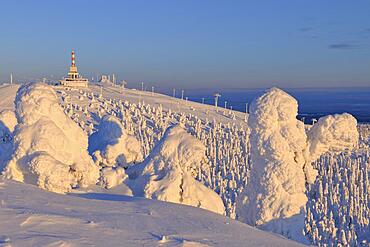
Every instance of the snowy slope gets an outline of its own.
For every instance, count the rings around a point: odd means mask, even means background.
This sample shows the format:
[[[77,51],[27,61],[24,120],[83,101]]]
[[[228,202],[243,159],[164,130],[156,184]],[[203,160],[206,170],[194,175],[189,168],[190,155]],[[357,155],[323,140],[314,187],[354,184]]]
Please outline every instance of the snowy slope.
[[[107,98],[116,99],[123,99],[127,100],[131,103],[135,103],[144,102],[154,107],[161,105],[165,111],[169,109],[174,112],[179,112],[190,113],[200,118],[205,119],[207,118],[211,120],[216,119],[221,122],[226,123],[235,123],[239,124],[245,120],[245,114],[240,112],[235,111],[225,110],[219,107],[217,112],[214,106],[204,104],[196,103],[198,102],[187,101],[161,94],[141,91],[138,90],[126,89],[122,91],[119,87],[108,86],[103,88],[103,97]],[[98,86],[92,85],[88,88],[95,93],[100,93],[100,87]],[[235,115],[235,119],[233,119],[233,114]]]
[[[17,85],[0,85],[0,111],[7,109],[11,109],[10,110],[14,109],[14,99],[19,86]]]
[[[99,97],[100,87],[92,86],[85,90],[68,90],[64,88],[54,88],[58,96],[65,113],[89,135],[98,130],[104,116],[110,116],[117,117],[125,129],[126,134],[135,136],[140,142],[144,157],[148,156],[163,136],[167,128],[175,123],[182,123],[188,132],[202,142],[206,147],[206,155],[209,162],[209,167],[203,167],[198,172],[196,179],[215,192],[222,198],[226,211],[226,215],[232,218],[238,218],[235,209],[235,203],[245,187],[250,181],[250,173],[253,168],[250,158],[250,146],[249,135],[250,131],[246,125],[245,114],[237,112],[221,109],[217,112],[213,106],[199,104],[162,95],[128,89],[122,90],[117,87],[108,86],[103,88],[103,97]],[[305,232],[312,243],[319,246],[330,245],[347,244],[354,246],[361,244],[365,246],[369,241],[370,195],[369,191],[370,179],[370,125],[358,126],[360,133],[359,150],[337,154],[329,153],[324,154],[313,166],[320,172],[314,185],[306,187],[306,195],[308,199],[304,216]],[[7,96],[4,98],[0,97],[1,104],[0,109],[14,109],[13,102],[18,86],[0,86],[0,96]],[[132,195],[132,191],[126,185],[110,188],[109,193]],[[92,188],[94,192],[102,191],[108,193],[105,189]],[[113,172],[107,171],[107,177],[111,176]],[[289,234],[283,233],[290,238]]]
[[[41,190],[31,185],[27,185],[7,180],[0,180],[0,233],[0,244],[11,246],[298,246],[298,244],[275,235],[264,232],[225,217],[200,209],[181,205],[119,195],[100,193],[65,195],[56,194]]]

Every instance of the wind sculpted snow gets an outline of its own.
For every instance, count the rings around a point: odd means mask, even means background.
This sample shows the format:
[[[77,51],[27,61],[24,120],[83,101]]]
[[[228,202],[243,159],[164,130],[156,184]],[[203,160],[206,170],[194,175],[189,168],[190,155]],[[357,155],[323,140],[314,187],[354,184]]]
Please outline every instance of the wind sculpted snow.
[[[136,194],[148,198],[184,204],[202,208],[221,214],[225,214],[225,209],[221,198],[213,191],[206,187],[194,178],[201,166],[208,166],[205,154],[205,147],[200,141],[189,134],[180,126],[174,126],[167,129],[161,141],[155,147],[147,159],[141,164],[128,170],[131,179],[130,183],[134,189]]]
[[[108,116],[116,117],[125,129],[123,133],[134,136],[140,141],[142,154],[147,157],[158,144],[169,126],[180,123],[188,133],[200,140],[205,147],[205,155],[208,161],[208,166],[200,166],[197,172],[196,179],[221,197],[225,206],[227,216],[233,218],[238,217],[235,211],[236,202],[243,196],[245,187],[251,182],[251,171],[253,167],[250,157],[249,129],[245,122],[246,116],[242,113],[219,108],[218,112],[211,106],[169,97],[159,94],[109,86],[103,87],[101,92],[99,86],[91,84],[87,90],[52,87],[57,94],[59,102],[67,116],[88,135],[98,131],[101,121]],[[369,125],[359,124],[360,136],[359,150],[341,152],[326,144],[334,136],[339,136],[347,132],[349,137],[355,136],[356,132],[344,131],[331,121],[319,128],[324,132],[331,131],[318,147],[331,147],[313,163],[319,174],[314,184],[307,184],[305,193],[308,200],[306,204],[306,212],[289,218],[289,221],[273,220],[268,223],[274,224],[264,229],[280,233],[289,238],[295,238],[294,234],[301,235],[303,229],[298,227],[296,232],[281,230],[289,228],[283,226],[302,226],[303,218],[305,222],[304,234],[316,245],[339,245],[345,243],[353,246],[366,245],[370,241],[368,228],[370,211],[369,174],[369,156],[370,130]],[[120,194],[133,195],[125,184],[128,180],[123,168],[114,163],[114,166],[101,166],[101,184],[104,188],[97,186],[79,190],[82,196],[91,198],[120,199]],[[0,87],[0,94],[8,96],[0,98],[0,109],[13,109],[13,100],[17,85]],[[173,241],[174,236],[159,234],[160,244],[167,244]],[[97,195],[88,191],[114,193],[117,195]],[[345,125],[352,126],[353,122],[347,120]],[[306,133],[311,128],[306,124]],[[312,178],[317,177],[314,169]],[[5,234],[1,241],[6,242]],[[304,172],[307,180],[309,173]],[[346,141],[343,146],[349,147]],[[102,98],[98,95],[103,91]]]
[[[6,178],[33,184],[48,190],[61,193],[70,191],[73,188],[79,186],[83,187],[97,183],[99,175],[99,169],[93,162],[87,151],[87,137],[83,131],[68,117],[64,114],[63,109],[59,106],[57,96],[52,88],[44,84],[27,84],[19,88],[15,101],[16,110],[15,111],[18,123],[14,131],[14,152],[3,173]]]
[[[306,144],[306,137],[303,123],[297,120],[298,104],[295,99],[280,89],[275,88],[268,91],[251,104],[248,122],[251,132],[250,136],[251,148],[251,157],[253,164],[251,179],[241,200],[237,208],[237,211],[239,219],[253,225],[259,225],[278,218],[285,218],[299,213],[301,208],[305,203],[307,199],[305,195],[305,176],[303,169],[305,164],[304,151]]]
[[[252,167],[250,180],[243,194],[237,203],[237,214],[239,219],[252,225],[259,225],[266,229],[287,234],[291,238],[304,241],[303,233],[304,221],[303,211],[307,201],[306,190],[306,184],[313,184],[318,172],[312,167],[312,161],[316,160],[321,154],[327,151],[342,151],[356,146],[358,138],[357,126],[356,120],[348,114],[329,116],[323,118],[311,128],[307,137],[303,123],[297,120],[298,104],[294,98],[278,88],[272,88],[252,102],[248,123],[251,130],[250,138]]]
[[[358,143],[359,138],[359,134],[357,128],[357,122],[355,118],[351,115],[347,113],[342,114],[330,115],[320,118],[307,133],[308,137],[308,145],[309,157],[311,161],[316,161],[324,152],[338,153],[346,149],[351,149],[355,147]]]
[[[92,156],[97,164],[101,166],[120,166],[127,167],[132,164],[137,163],[143,160],[143,156],[141,152],[141,144],[133,135],[129,135],[125,132],[124,127],[117,117],[107,115],[103,117],[98,127],[98,130],[89,137],[89,151]]]
[[[259,246],[271,247],[276,246],[301,246],[297,243],[283,238],[254,228],[247,225],[220,215],[200,209],[171,203],[119,195],[96,193],[66,195],[57,194],[42,190],[34,186],[20,183],[0,178],[0,200],[1,204],[0,215],[0,245],[21,247],[26,246],[136,246],[210,246],[231,247],[248,246],[252,247]]]

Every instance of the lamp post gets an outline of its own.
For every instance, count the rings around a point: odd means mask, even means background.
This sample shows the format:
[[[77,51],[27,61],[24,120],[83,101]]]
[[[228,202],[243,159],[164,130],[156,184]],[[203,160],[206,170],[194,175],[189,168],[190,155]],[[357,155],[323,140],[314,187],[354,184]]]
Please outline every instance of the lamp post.
[[[247,122],[248,110],[248,103],[246,103],[245,114],[245,122]]]
[[[214,94],[215,100],[215,104],[216,112],[218,112],[218,99],[221,95],[222,94],[216,93]]]
[[[124,80],[122,80],[121,83],[121,93],[123,93],[123,89],[124,91],[126,84],[127,86],[127,82]]]

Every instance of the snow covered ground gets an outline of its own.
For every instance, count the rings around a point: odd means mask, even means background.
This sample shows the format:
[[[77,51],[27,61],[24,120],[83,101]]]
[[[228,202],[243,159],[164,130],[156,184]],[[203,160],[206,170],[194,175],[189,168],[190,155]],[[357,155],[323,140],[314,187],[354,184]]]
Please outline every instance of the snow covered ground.
[[[13,110],[14,110],[14,101],[16,93],[19,87],[18,85],[8,85],[4,84],[6,85],[0,85],[0,90],[1,94],[0,101],[0,111],[8,109]]]
[[[149,165],[167,157],[162,155],[151,160],[151,153],[164,137],[168,127],[179,124],[205,147],[205,160],[189,173],[191,177],[218,194],[225,207],[225,214],[231,218],[238,218],[236,211],[236,202],[248,184],[252,166],[250,154],[249,129],[246,123],[246,116],[242,113],[200,104],[153,93],[127,89],[122,91],[119,87],[107,86],[103,88],[93,85],[87,90],[68,90],[64,88],[54,88],[64,112],[89,136],[104,128],[104,121],[116,122],[118,133],[113,143],[108,141],[106,147],[97,147],[89,153],[93,156],[96,165],[100,166],[104,179],[99,183],[108,189],[126,179],[124,184],[108,190],[98,187],[76,190],[72,193],[90,193],[79,195],[90,198],[83,203],[91,203],[92,198],[105,200],[101,202],[92,201],[96,203],[119,203],[126,198],[135,208],[135,202],[147,202],[147,200],[123,196],[137,193],[128,181],[128,174],[120,167],[132,165],[136,162],[125,162],[124,157],[133,157],[123,145],[123,140],[129,136],[135,137],[141,145],[140,153],[147,158],[142,164],[146,164],[151,170],[159,167]],[[306,195],[308,199],[304,212],[304,232],[309,240],[316,245],[366,245],[369,240],[370,197],[369,193],[370,155],[369,157],[370,130],[369,125],[359,126],[360,140],[358,149],[338,154],[330,153],[324,154],[313,165],[319,172],[314,184],[306,186]],[[0,95],[7,95],[0,99],[0,109],[14,109],[12,102],[17,90],[17,85],[0,86]],[[83,199],[68,196],[51,194],[32,187],[32,193],[44,193],[59,198],[68,198],[67,204]],[[166,172],[145,173],[156,177],[154,181],[161,186],[169,184],[164,180]],[[193,245],[171,238],[168,243],[175,245]],[[251,242],[247,240],[239,241],[236,237],[235,246],[243,246]],[[184,171],[166,174],[176,177],[184,177]],[[206,242],[212,246],[216,245],[225,246],[217,239],[213,242]],[[165,233],[154,233],[153,241],[156,241]],[[149,201],[156,205],[173,205],[162,202]],[[277,229],[276,231],[291,238],[291,233],[282,232]],[[4,185],[12,187],[16,183],[6,181]],[[152,186],[142,188],[141,195],[145,195],[145,190]],[[94,156],[95,150],[100,150],[101,155]],[[147,198],[158,198],[150,192]],[[24,185],[17,185],[20,190],[26,190]],[[174,207],[189,209],[189,207],[175,205]],[[338,203],[351,200],[351,204]],[[111,167],[113,163],[119,164],[119,167]],[[207,229],[208,223],[200,222]],[[169,230],[176,226],[162,227]],[[178,164],[173,167],[189,167]],[[199,210],[203,214],[204,210],[192,208],[191,210]],[[76,210],[70,209],[77,214],[80,208]],[[119,195],[109,195],[105,193],[115,193]],[[240,226],[247,227],[240,223],[234,223]],[[197,239],[191,241],[204,243]],[[150,242],[149,247],[156,244]],[[116,152],[125,149],[122,153]],[[92,194],[99,192],[105,194]],[[176,200],[163,200],[176,202]],[[92,212],[86,212],[89,216]],[[5,236],[3,242],[7,242]]]
[[[261,231],[239,222],[204,210],[182,205],[116,194],[98,193],[90,193],[66,195],[57,194],[45,191],[33,186],[7,180],[0,179],[0,246],[300,246],[296,243],[285,239],[280,236]]]

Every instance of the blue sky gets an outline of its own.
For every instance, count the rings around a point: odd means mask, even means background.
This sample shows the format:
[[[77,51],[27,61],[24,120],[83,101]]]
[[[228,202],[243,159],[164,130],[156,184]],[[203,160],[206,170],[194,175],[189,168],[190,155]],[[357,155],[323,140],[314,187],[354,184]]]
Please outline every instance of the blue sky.
[[[46,77],[58,78],[65,75],[69,66],[70,52],[72,48],[76,50],[77,64],[81,73],[89,77],[104,73],[115,73],[118,78],[127,80],[131,86],[138,86],[140,81],[157,87],[198,88],[256,88],[273,86],[288,87],[353,87],[370,86],[370,1],[314,0],[227,1],[209,0],[103,1],[86,0],[72,1],[48,1],[44,0],[30,1],[1,1],[0,28],[0,81],[7,81],[11,71],[18,80]]]

